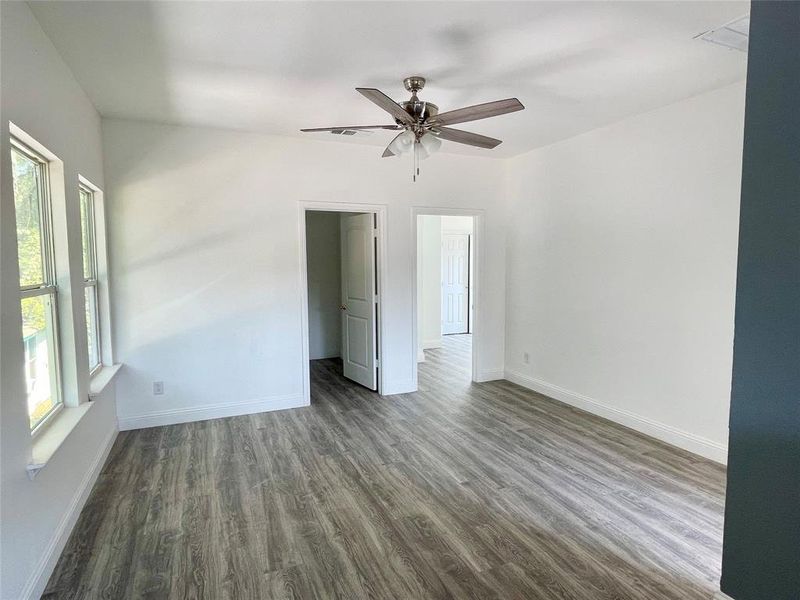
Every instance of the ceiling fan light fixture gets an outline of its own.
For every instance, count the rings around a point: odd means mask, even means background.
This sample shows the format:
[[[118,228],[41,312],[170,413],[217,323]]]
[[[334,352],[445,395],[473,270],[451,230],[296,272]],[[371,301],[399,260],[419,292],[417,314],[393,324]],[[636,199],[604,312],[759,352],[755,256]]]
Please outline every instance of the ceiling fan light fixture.
[[[413,131],[407,130],[395,138],[389,146],[389,150],[396,156],[410,151],[415,141],[415,136]]]
[[[421,158],[425,159],[436,152],[441,148],[442,142],[440,138],[432,133],[427,132],[419,139],[421,152],[420,154]]]

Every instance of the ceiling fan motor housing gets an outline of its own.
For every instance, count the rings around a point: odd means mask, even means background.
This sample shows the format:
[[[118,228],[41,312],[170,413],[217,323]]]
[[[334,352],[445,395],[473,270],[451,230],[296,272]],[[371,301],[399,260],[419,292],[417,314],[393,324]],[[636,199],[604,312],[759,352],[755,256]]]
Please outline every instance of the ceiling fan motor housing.
[[[426,81],[425,77],[417,76],[411,76],[404,79],[403,83],[407,91],[411,92],[412,95],[409,101],[401,102],[399,104],[417,123],[422,124],[427,119],[438,114],[438,106],[432,103],[418,100],[417,93],[424,88]],[[405,125],[399,120],[395,121],[400,125]]]
[[[419,123],[423,123],[427,119],[438,114],[438,106],[432,103],[419,100],[414,96],[411,100],[402,102],[399,103],[401,107]],[[404,125],[403,123],[397,120],[397,124]]]

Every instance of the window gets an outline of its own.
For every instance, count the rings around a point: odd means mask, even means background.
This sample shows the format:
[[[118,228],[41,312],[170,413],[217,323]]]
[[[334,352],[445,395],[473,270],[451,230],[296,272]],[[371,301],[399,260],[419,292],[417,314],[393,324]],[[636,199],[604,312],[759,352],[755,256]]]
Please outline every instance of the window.
[[[54,263],[52,224],[47,161],[22,143],[12,139],[11,154],[19,268],[22,323],[22,338],[25,356],[25,374],[30,427],[34,431],[62,407],[60,373],[57,312],[58,293]]]
[[[84,290],[89,362],[90,372],[94,372],[102,366],[102,361],[100,345],[100,333],[97,261],[95,205],[95,198],[94,191],[83,185],[79,186],[81,224]]]

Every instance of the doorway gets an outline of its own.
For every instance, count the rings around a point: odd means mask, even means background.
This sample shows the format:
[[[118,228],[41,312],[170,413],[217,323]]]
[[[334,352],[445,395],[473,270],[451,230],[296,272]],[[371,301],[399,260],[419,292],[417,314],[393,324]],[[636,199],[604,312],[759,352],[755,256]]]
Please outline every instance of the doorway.
[[[310,375],[312,361],[325,361],[325,368],[342,375],[372,391],[381,392],[382,374],[380,367],[381,346],[380,291],[382,287],[382,264],[385,254],[382,250],[381,235],[383,216],[381,209],[360,211],[348,210],[359,205],[322,205],[318,208],[313,205],[301,205],[301,268],[303,292],[303,348],[304,394],[307,402],[311,402]]]
[[[444,377],[454,382],[468,383],[475,380],[475,349],[477,345],[473,343],[475,321],[476,235],[476,216],[471,214],[452,214],[448,211],[440,211],[436,214],[427,214],[420,208],[415,217],[416,235],[416,296],[417,382],[421,387],[426,376]]]

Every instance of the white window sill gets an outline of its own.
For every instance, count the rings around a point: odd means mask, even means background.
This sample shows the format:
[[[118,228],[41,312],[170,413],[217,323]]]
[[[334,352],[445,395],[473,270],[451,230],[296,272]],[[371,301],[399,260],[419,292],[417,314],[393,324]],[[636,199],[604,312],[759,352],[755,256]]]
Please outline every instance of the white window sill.
[[[95,373],[91,377],[89,388],[89,398],[94,399],[100,395],[114,378],[123,364],[114,364],[112,365],[104,365]]]
[[[27,468],[28,478],[33,479],[55,454],[83,417],[95,404],[91,401],[83,403],[76,407],[64,407],[54,419],[33,441],[32,458]],[[91,378],[89,389],[89,399],[92,400],[99,396],[113,380],[122,365],[116,364],[101,367]]]
[[[55,454],[86,413],[94,406],[94,402],[85,402],[76,407],[66,407],[62,409],[51,424],[34,439],[31,463],[27,467],[28,479],[33,479]]]

